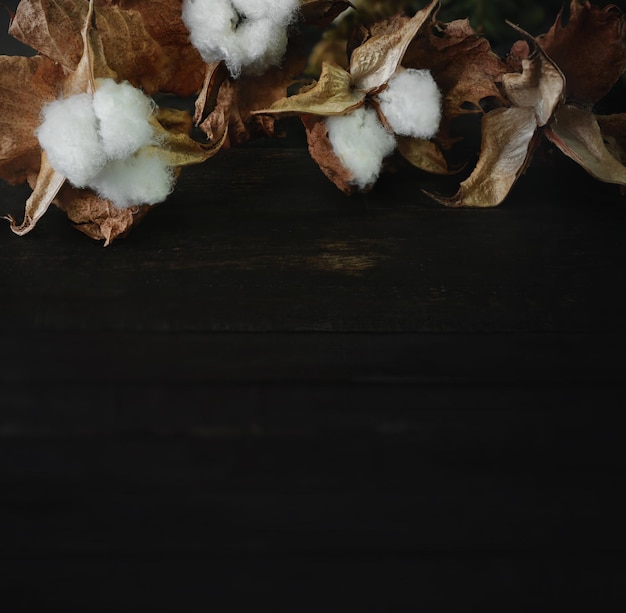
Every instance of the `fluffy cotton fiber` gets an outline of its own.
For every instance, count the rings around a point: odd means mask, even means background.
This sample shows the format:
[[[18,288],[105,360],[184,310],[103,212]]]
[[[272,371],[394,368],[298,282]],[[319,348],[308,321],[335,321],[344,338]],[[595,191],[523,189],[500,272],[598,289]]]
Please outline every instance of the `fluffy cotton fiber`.
[[[100,79],[93,99],[93,106],[98,122],[98,131],[106,156],[112,159],[121,159],[129,156],[142,147],[154,142],[154,131],[148,120],[153,113],[155,108],[154,102],[140,91],[127,83],[117,83],[111,79]]]
[[[164,165],[161,159],[147,149],[125,160],[114,160],[103,169],[91,182],[90,187],[102,197],[110,200],[120,208],[136,205],[157,203],[165,200],[172,190],[174,181],[172,169]]]
[[[378,95],[381,110],[394,132],[399,135],[427,139],[433,137],[437,132],[441,118],[441,94],[436,83],[428,70],[400,69],[389,80],[387,88]]]
[[[299,0],[184,0],[182,10],[182,18],[190,33],[190,40],[207,63],[223,60],[234,78],[239,77],[243,70],[252,74],[259,74],[272,65],[279,65],[284,55],[287,44],[287,27],[295,18],[300,4]]]
[[[63,100],[56,100],[43,108],[43,120],[36,133],[42,148],[45,150],[51,165],[77,187],[85,187],[91,178],[97,174],[105,165],[107,161],[103,146],[98,134],[97,120],[92,103],[92,97],[88,94],[79,94]]]
[[[341,162],[353,174],[353,183],[362,189],[372,184],[378,179],[384,158],[391,154],[396,146],[395,137],[386,130],[378,118],[376,111],[370,108],[360,107],[347,115],[328,117],[326,121],[329,138],[335,153]]]
[[[43,109],[43,121],[35,133],[53,168],[62,174],[77,188],[89,187],[121,208],[139,204],[153,204],[163,201],[171,191],[174,183],[174,173],[156,153],[149,154],[144,148],[158,142],[150,119],[155,107],[152,100],[126,82],[118,83],[110,79],[100,79],[94,96],[85,93],[52,102]]]

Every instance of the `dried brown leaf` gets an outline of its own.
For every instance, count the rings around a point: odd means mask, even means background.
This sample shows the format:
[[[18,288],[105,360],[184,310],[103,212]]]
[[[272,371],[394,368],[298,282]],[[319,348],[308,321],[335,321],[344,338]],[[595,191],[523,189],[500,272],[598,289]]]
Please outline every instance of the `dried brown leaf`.
[[[586,171],[597,179],[607,183],[626,185],[626,167],[612,155],[605,145],[600,127],[593,114],[585,110],[569,105],[563,105],[557,111],[553,122],[551,122],[546,131],[547,138],[553,143],[566,155],[583,167]]]
[[[34,132],[35,127],[39,124],[41,109],[44,104],[55,99],[58,95],[59,83],[65,73],[61,66],[42,56],[23,57],[19,56],[0,56],[0,177],[12,184],[23,183],[32,172],[36,172],[40,163],[40,155],[39,144]]]
[[[439,0],[434,0],[424,8],[416,12],[414,16],[405,20],[400,24],[396,21],[389,22],[389,26],[383,30],[379,30],[362,44],[353,50],[350,60],[350,72],[353,86],[368,93],[384,86],[396,71],[401,62],[410,43],[427,23],[439,7]]]
[[[145,216],[152,207],[148,205],[137,206],[121,209],[116,207],[109,201],[99,197],[89,190],[82,190],[76,189],[67,184],[62,189],[55,200],[55,205],[65,212],[76,228],[94,240],[104,240],[104,246],[108,246],[115,239],[125,237]]]
[[[9,32],[13,37],[34,49],[40,53],[72,70],[75,69],[83,53],[83,45],[81,35],[88,9],[88,3],[75,0],[21,0],[17,7],[15,15],[10,25]]]
[[[447,198],[432,194],[428,194],[443,205],[455,207],[493,207],[499,205],[506,197],[525,168],[532,153],[533,141],[537,128],[537,121],[533,108],[520,108],[513,107],[495,109],[482,117],[482,143],[478,163],[469,177],[461,183],[460,188],[455,196]]]
[[[179,0],[149,0],[122,2],[99,0],[95,3],[95,25],[102,42],[105,64],[118,74],[118,80],[126,80],[150,94],[159,91],[188,95],[197,92],[201,85],[204,73],[204,64],[198,52],[192,47],[182,20]],[[87,15],[88,5],[84,0],[21,0],[9,32],[17,39],[74,71],[83,53],[81,33]]]
[[[563,23],[565,16],[563,8],[559,13],[555,22],[548,32],[537,38],[546,52],[564,74],[567,82],[567,94],[578,101],[592,103],[596,102],[609,92],[626,69],[626,16],[616,5],[608,5],[603,8],[592,5],[587,1],[571,0],[569,8],[569,17],[566,24]]]

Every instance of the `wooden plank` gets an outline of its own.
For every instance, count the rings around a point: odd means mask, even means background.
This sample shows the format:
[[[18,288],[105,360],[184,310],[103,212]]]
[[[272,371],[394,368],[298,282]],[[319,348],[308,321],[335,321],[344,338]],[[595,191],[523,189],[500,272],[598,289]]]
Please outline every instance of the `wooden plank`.
[[[599,185],[574,171],[551,184],[546,173],[526,176],[508,202],[494,211],[448,210],[420,196],[420,177],[408,169],[386,178],[372,194],[350,199],[334,188],[302,149],[243,148],[231,150],[184,174],[171,200],[153,211],[129,238],[104,249],[72,229],[62,213],[51,210],[32,234],[21,238],[7,235],[0,241],[0,264],[3,297],[1,329],[66,330],[379,331],[465,332],[478,331],[623,331],[625,300],[621,246],[626,210],[615,186]],[[4,209],[20,210],[16,191],[3,185]]]

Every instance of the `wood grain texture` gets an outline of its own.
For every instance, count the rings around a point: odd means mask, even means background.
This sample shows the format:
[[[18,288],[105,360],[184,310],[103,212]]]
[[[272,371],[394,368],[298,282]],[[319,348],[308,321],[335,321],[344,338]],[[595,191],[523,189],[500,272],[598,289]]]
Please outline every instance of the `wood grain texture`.
[[[104,248],[73,229],[59,210],[50,211],[28,237],[0,236],[1,339],[0,468],[0,551],[2,592],[12,611],[183,611],[207,608],[240,612],[259,605],[290,612],[444,610],[527,611],[538,603],[583,604],[608,611],[623,609],[626,537],[620,496],[624,481],[624,273],[622,249],[626,209],[617,188],[596,183],[567,162],[528,172],[503,206],[487,211],[445,209],[420,194],[417,174],[402,165],[366,196],[349,198],[336,191],[293,139],[284,145],[241,147],[184,172],[170,201],[154,209],[127,239]],[[3,210],[18,213],[25,190],[3,185],[0,193]]]
[[[617,187],[590,181],[570,165],[559,166],[563,179],[552,184],[548,172],[524,177],[505,205],[490,211],[447,209],[421,195],[419,175],[409,170],[382,179],[372,194],[350,198],[340,193],[321,174],[304,149],[249,148],[229,151],[185,173],[171,199],[151,212],[128,240],[120,241],[105,249],[75,231],[60,211],[50,211],[31,235],[20,239],[6,233],[0,243],[0,263],[3,273],[4,314],[0,327],[32,330],[241,331],[375,331],[452,332],[485,331],[615,331],[621,324],[625,304],[621,249],[626,210]],[[4,207],[17,214],[20,204],[10,187],[2,186]]]

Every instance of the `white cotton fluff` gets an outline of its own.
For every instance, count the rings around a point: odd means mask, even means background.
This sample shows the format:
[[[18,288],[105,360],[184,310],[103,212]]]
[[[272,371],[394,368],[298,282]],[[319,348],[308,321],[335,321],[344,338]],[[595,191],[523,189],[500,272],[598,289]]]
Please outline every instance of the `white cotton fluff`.
[[[399,69],[388,82],[387,88],[377,96],[380,103],[380,109],[395,133],[399,135],[427,139],[431,138],[437,133],[441,119],[441,94],[435,81],[429,71],[425,69]]]
[[[101,141],[98,134],[98,122],[92,104],[92,97],[88,94],[79,94],[63,100],[54,101],[44,107],[42,122],[36,131],[36,135],[53,168],[62,174],[76,187],[85,187],[91,178],[97,174],[107,163],[107,158]]]
[[[334,116],[326,118],[329,138],[335,153],[341,162],[350,172],[353,176],[352,183],[363,189],[372,184],[378,179],[384,158],[391,154],[396,146],[396,141],[393,135],[386,130],[380,121],[375,110],[364,107],[360,107],[347,115],[343,116]]]
[[[155,108],[154,102],[140,91],[127,82],[117,83],[111,79],[98,79],[97,88],[93,98],[93,107],[99,123],[98,132],[107,157],[111,159],[121,159],[129,156],[142,147],[154,142],[154,131],[149,119]]]
[[[93,96],[86,93],[55,101],[45,106],[42,113],[42,122],[35,132],[53,168],[65,176],[74,187],[92,189],[121,208],[139,204],[153,204],[163,201],[171,192],[174,182],[174,172],[155,151],[150,151],[144,147],[158,143],[158,139],[150,122],[155,106],[152,100],[126,82],[117,83],[111,79],[99,79]]]
[[[189,31],[191,44],[196,48],[207,63],[223,60],[234,78],[239,77],[244,70],[250,74],[259,74],[271,66],[280,64],[287,46],[287,27],[296,17],[300,4],[299,0],[184,0],[182,10],[182,19]]]
[[[154,204],[164,201],[173,189],[175,179],[172,169],[165,164],[161,158],[148,150],[143,150],[134,156],[123,160],[114,160],[109,164],[91,181],[90,186],[102,197],[110,200],[119,208],[125,208],[136,205],[147,204]]]

